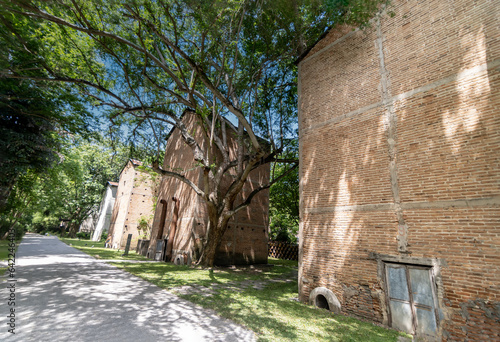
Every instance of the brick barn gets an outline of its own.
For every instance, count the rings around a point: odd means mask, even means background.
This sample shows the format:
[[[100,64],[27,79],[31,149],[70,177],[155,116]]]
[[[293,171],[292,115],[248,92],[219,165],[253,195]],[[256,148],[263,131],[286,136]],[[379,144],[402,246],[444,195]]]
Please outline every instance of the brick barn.
[[[153,208],[154,196],[151,175],[147,172],[137,168],[143,164],[139,161],[130,159],[121,172],[116,192],[116,196],[114,205],[108,234],[112,235],[111,246],[114,248],[124,249],[126,245],[128,234],[132,234],[131,249],[135,248],[141,233],[137,228],[140,217],[147,217],[153,215]]]
[[[190,264],[196,257],[200,250],[200,246],[205,236],[208,219],[206,204],[188,185],[172,177],[163,177],[160,184],[158,202],[155,213],[148,252],[148,257],[160,260],[172,261],[178,264]],[[269,191],[265,190],[258,193],[247,208],[239,212],[231,219],[227,230],[224,235],[214,263],[218,265],[243,264],[258,264],[267,263],[268,223]],[[181,173],[198,186],[202,188],[203,180],[202,169],[195,164],[191,148],[184,143],[178,129],[174,128],[169,134],[163,166],[163,170],[174,170]],[[252,171],[243,190],[243,194],[247,195],[258,186],[269,182],[270,169],[269,164],[265,164]],[[183,116],[184,123],[190,132],[195,132],[194,137],[203,150],[206,143],[196,117],[192,112],[186,111]],[[229,147],[236,143],[232,134],[227,133]],[[237,132],[232,124],[224,120],[227,130]],[[222,181],[229,187],[231,180],[227,177]],[[235,158],[236,148],[233,149],[230,157]],[[241,193],[237,199],[237,204],[241,199]],[[167,243],[169,239],[171,244]]]
[[[335,311],[357,316],[415,334],[427,340],[472,341],[500,341],[500,7],[498,1],[408,1],[393,1],[394,18],[387,15],[372,21],[371,27],[363,31],[342,27],[331,30],[299,59],[300,215],[299,300]]]

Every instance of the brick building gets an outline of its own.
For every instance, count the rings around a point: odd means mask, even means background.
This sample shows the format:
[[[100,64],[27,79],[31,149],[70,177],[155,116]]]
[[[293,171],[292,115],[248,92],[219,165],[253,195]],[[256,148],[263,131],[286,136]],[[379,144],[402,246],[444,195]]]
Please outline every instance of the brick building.
[[[109,233],[112,237],[111,244],[113,248],[125,248],[128,236],[128,234],[132,234],[131,249],[135,248],[141,233],[137,228],[140,217],[147,217],[153,214],[154,193],[151,174],[137,168],[143,164],[139,161],[130,159],[121,172],[116,192],[116,196],[109,229]]]
[[[165,260],[167,255],[171,254],[171,260],[178,264],[189,264],[193,260],[205,235],[208,219],[206,204],[188,185],[172,177],[164,177],[160,184],[158,202],[152,228],[148,256],[160,260]],[[256,195],[249,206],[235,215],[231,220],[224,236],[215,260],[217,265],[267,263],[268,219],[269,194],[266,189]],[[203,177],[202,169],[195,164],[191,148],[185,144],[181,137],[178,129],[173,129],[168,139],[163,167],[164,170],[174,170],[181,173],[190,180],[202,188]],[[247,195],[259,185],[269,183],[269,163],[251,172],[242,194]],[[206,143],[199,128],[197,129],[196,116],[187,110],[183,116],[184,123],[190,132],[195,132],[194,137],[203,150]],[[233,135],[227,133],[228,145],[234,145]],[[172,243],[171,252],[167,250],[168,246],[167,241],[169,237]],[[236,130],[232,124],[225,122],[229,130]],[[231,184],[228,176],[224,181],[227,187]],[[235,158],[235,147],[230,157]],[[239,194],[237,201],[242,200]]]
[[[500,7],[498,1],[408,1],[393,1],[394,17],[375,18],[370,28],[363,31],[343,27],[332,30],[299,59],[300,213],[299,295],[301,300],[335,311],[359,316],[434,340],[465,341],[500,341]]]

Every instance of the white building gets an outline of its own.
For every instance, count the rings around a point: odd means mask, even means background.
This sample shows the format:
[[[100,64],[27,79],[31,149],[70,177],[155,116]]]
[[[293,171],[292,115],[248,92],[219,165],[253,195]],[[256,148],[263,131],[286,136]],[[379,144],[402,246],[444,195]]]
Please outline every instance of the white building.
[[[94,207],[90,212],[86,219],[82,222],[79,228],[79,232],[87,232],[92,234],[95,228],[98,218],[98,213]]]
[[[113,209],[115,201],[118,183],[114,182],[108,182],[106,190],[99,208],[98,220],[92,237],[92,241],[99,241],[103,232],[107,232],[109,230],[111,219]]]

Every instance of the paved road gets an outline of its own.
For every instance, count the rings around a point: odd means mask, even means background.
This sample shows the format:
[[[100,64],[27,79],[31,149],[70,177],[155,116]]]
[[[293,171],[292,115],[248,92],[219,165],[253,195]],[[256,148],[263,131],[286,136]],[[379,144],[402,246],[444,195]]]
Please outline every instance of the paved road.
[[[15,335],[8,332],[9,309],[13,307],[8,305],[9,291],[7,277],[0,280],[0,341],[27,341],[45,342],[68,341],[72,342],[87,341],[95,342],[116,341],[124,342],[173,341],[254,341],[254,334],[230,321],[219,317],[212,312],[201,308],[130,274],[89,256],[61,242],[57,238],[28,234],[22,241],[17,252],[15,274],[16,279],[15,302]]]

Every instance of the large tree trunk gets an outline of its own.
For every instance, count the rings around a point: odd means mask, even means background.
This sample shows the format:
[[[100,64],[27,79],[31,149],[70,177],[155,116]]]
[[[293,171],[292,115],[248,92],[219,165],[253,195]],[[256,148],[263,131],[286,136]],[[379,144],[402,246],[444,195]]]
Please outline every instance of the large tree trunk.
[[[200,259],[198,263],[206,267],[213,267],[214,265],[216,255],[222,240],[222,238],[227,229],[230,218],[234,215],[234,203],[244,184],[254,162],[248,165],[246,170],[243,169],[243,157],[242,154],[239,158],[240,160],[238,174],[239,182],[232,183],[237,185],[232,189],[230,188],[225,198],[217,206],[216,204],[207,202],[209,221],[208,233],[206,237],[206,243]],[[247,172],[248,173],[242,177],[243,172]],[[219,210],[223,206],[223,210]]]
[[[176,198],[174,197],[171,199],[175,202],[174,207],[173,218],[170,227],[169,236],[167,244],[166,253],[165,251],[167,261],[172,261],[173,258],[172,251],[174,241],[177,228],[178,215],[179,211],[180,201]]]
[[[78,231],[79,226],[74,222],[71,222],[69,232],[69,237],[71,238],[75,238]]]
[[[199,262],[202,266],[209,267],[213,267],[214,265],[216,254],[221,242],[223,236],[225,231],[225,227],[220,226],[216,226],[211,228],[207,237],[207,241],[202,255]]]
[[[81,208],[78,208],[72,217],[71,216],[70,222],[69,237],[71,238],[75,238],[80,226],[82,220],[80,219],[76,219],[80,217],[80,214],[82,210]],[[74,221],[78,221],[78,223],[76,222]]]
[[[209,218],[208,233],[206,237],[206,243],[203,250],[198,264],[207,267],[214,267],[215,258],[221,242],[223,236],[227,228],[228,224],[228,219],[222,219],[221,215],[217,215],[217,209],[208,209],[209,214]]]

